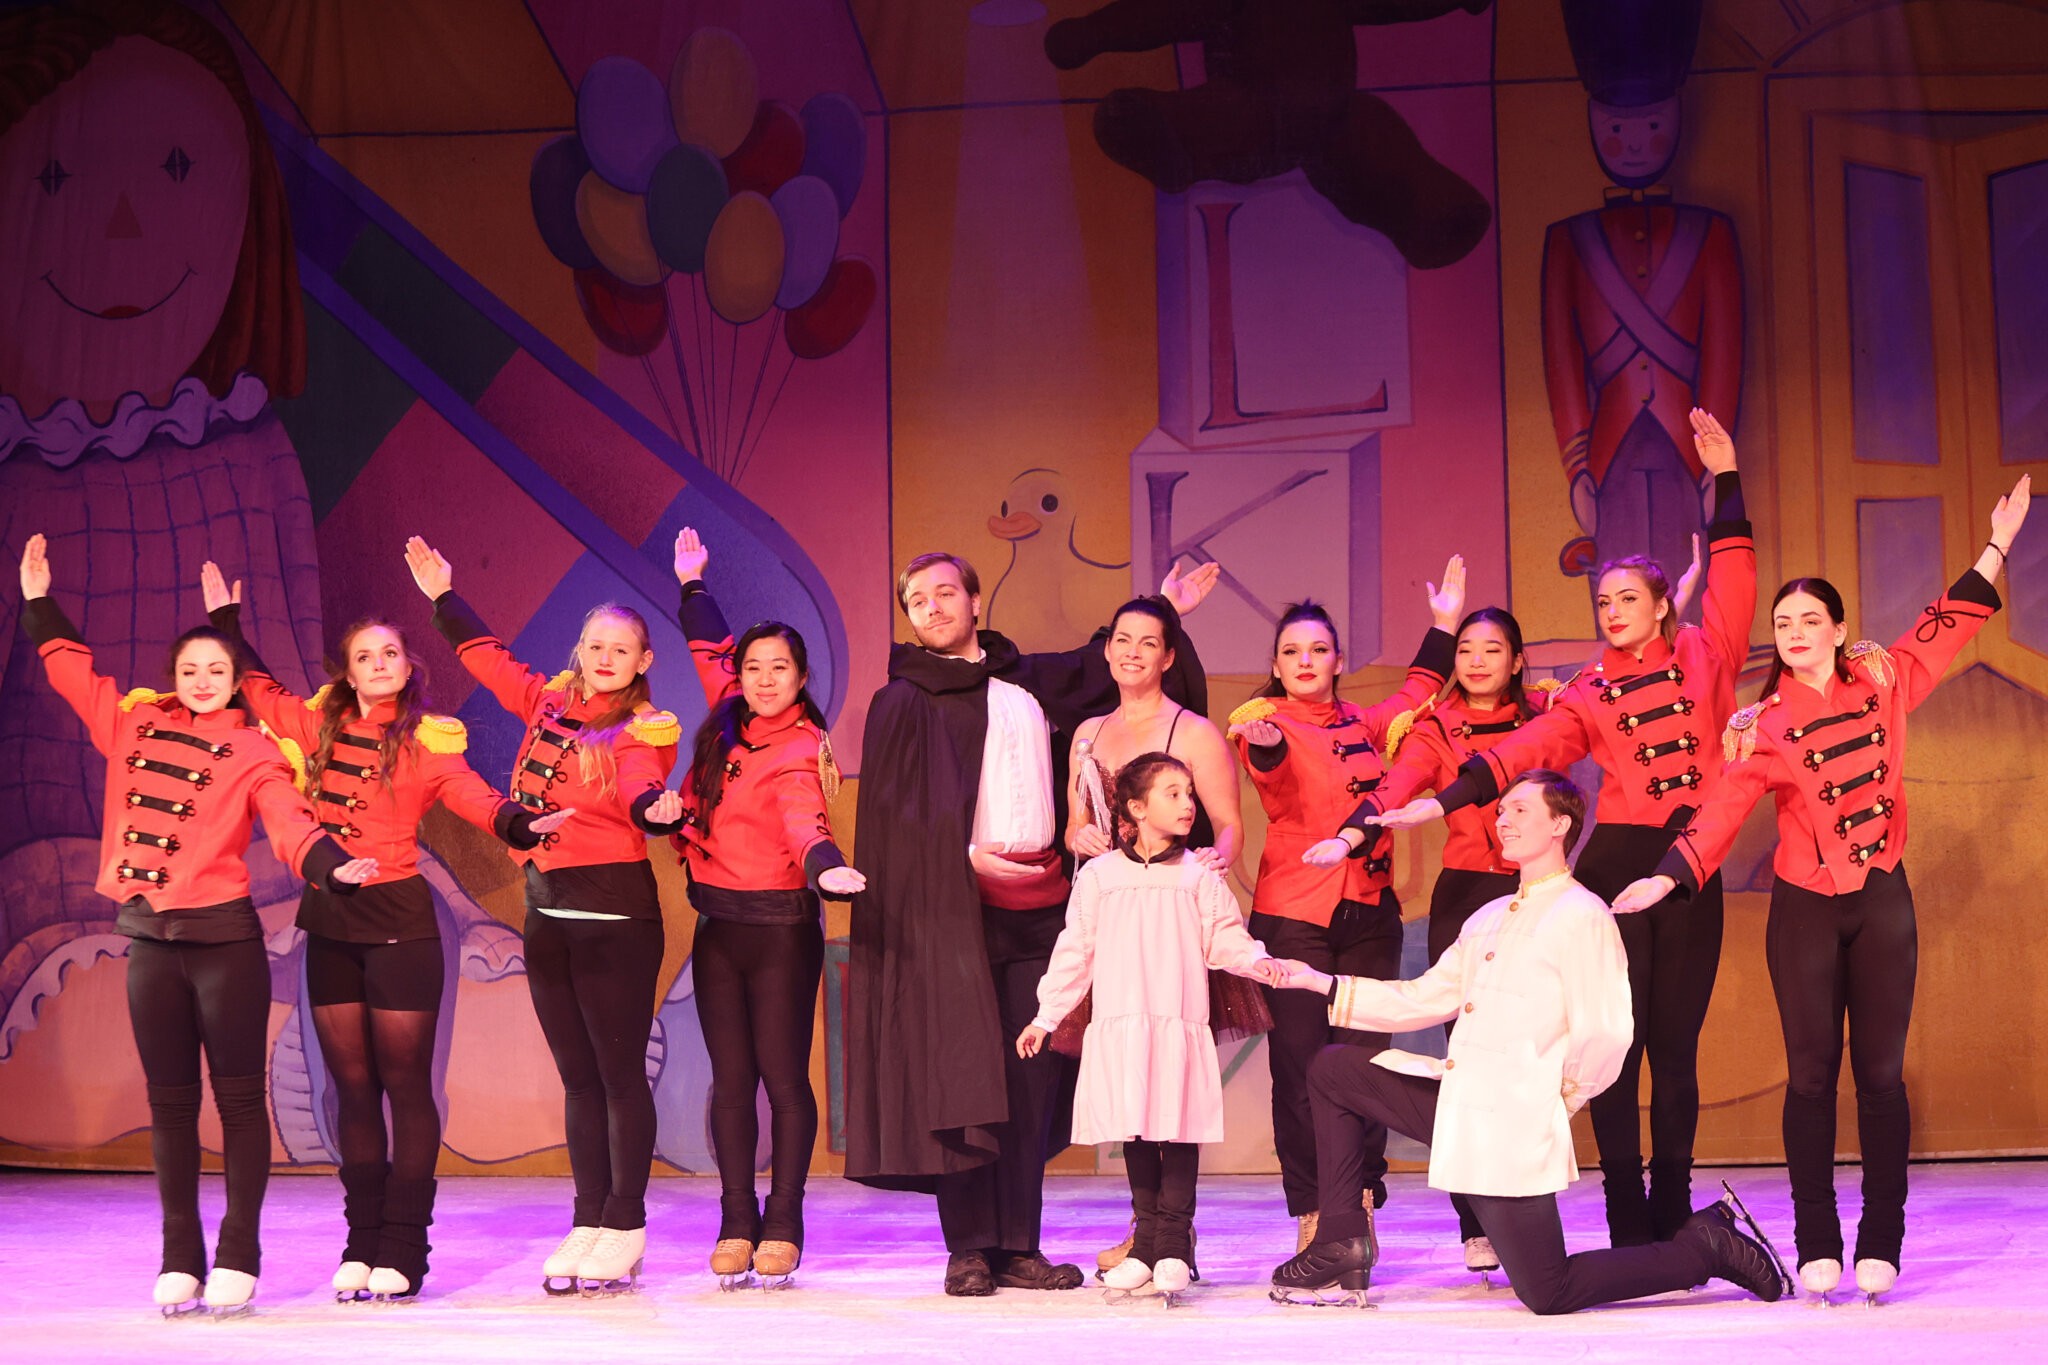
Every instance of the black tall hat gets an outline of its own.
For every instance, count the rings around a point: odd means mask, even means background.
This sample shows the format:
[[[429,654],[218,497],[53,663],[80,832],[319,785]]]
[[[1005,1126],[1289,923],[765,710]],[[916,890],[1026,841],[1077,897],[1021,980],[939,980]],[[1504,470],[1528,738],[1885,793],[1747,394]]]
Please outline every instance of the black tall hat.
[[[1673,97],[1688,74],[1697,44],[1703,0],[1561,0],[1564,21],[1578,74],[1593,99],[1618,108],[1641,107]]]

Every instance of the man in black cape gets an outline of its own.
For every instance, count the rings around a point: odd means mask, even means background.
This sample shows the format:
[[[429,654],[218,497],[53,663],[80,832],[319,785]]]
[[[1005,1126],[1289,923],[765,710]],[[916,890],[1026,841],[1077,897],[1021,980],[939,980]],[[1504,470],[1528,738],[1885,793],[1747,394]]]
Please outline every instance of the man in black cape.
[[[949,1254],[945,1292],[976,1297],[1004,1287],[1069,1290],[1082,1282],[1077,1266],[1049,1264],[1038,1248],[1045,1162],[1068,1144],[1074,1063],[1050,1050],[1020,1059],[1010,1043],[1037,1013],[1036,989],[1064,921],[1067,881],[1061,855],[1067,738],[1081,720],[1113,710],[1120,700],[1103,649],[1107,626],[1088,644],[1067,653],[1024,654],[998,632],[978,631],[979,583],[972,566],[952,555],[927,554],[914,559],[898,580],[898,599],[919,642],[892,647],[888,681],[871,703],[864,736],[855,843],[868,888],[852,905],[846,1036],[846,1176],[871,1186],[934,1193]],[[1053,847],[1042,850],[973,843],[992,704],[992,681],[1022,689],[1034,703],[1003,693],[1035,712],[1018,732],[1050,748],[1036,769],[1050,772]],[[1206,712],[1206,679],[1193,646],[1178,629],[1179,614],[1199,604],[1218,576],[1212,563],[1185,576],[1170,571],[1159,593],[1174,624],[1166,694],[1199,714]]]

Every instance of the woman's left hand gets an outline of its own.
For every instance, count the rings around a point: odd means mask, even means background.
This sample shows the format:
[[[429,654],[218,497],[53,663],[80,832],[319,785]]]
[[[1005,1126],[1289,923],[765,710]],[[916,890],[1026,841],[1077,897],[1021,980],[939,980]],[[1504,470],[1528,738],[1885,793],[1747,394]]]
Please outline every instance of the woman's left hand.
[[[353,885],[362,885],[371,882],[378,875],[379,863],[375,857],[360,857],[345,863],[336,868],[332,874],[334,880]]]
[[[849,896],[864,891],[867,885],[865,875],[850,866],[828,868],[819,875],[820,889],[835,896]]]
[[[1177,560],[1169,569],[1159,589],[1159,595],[1165,598],[1181,616],[1185,616],[1192,613],[1212,590],[1221,575],[1220,565],[1212,561],[1200,565],[1185,575],[1181,575]]]
[[[1436,628],[1454,632],[1462,618],[1466,592],[1466,566],[1462,556],[1453,554],[1446,566],[1441,586],[1435,583],[1427,583],[1428,602]]]
[[[672,790],[666,790],[647,807],[646,819],[649,824],[660,825],[671,825],[682,819],[685,812],[684,802],[680,794]]]
[[[528,826],[531,833],[543,836],[554,832],[571,819],[576,813],[575,808],[567,808],[534,818]]]
[[[1716,418],[1704,409],[1696,407],[1690,410],[1689,417],[1694,434],[1695,449],[1702,465],[1708,473],[1715,475],[1736,471],[1736,450],[1731,438]]]
[[[1229,860],[1225,858],[1220,850],[1214,847],[1189,848],[1188,854],[1192,859],[1210,870],[1222,875],[1229,871]]]
[[[1991,543],[2003,553],[2009,553],[2013,541],[2026,518],[2030,503],[2031,474],[2023,474],[2010,493],[2002,496],[1991,515]]]

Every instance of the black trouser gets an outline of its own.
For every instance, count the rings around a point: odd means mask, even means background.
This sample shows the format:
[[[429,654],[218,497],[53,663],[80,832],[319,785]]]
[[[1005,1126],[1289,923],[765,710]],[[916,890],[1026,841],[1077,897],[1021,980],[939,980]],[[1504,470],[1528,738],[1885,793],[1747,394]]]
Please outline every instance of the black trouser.
[[[130,1017],[152,1112],[151,1146],[163,1215],[163,1273],[181,1272],[204,1278],[208,1267],[199,1210],[201,1057],[203,1051],[221,1123],[227,1205],[219,1229],[214,1263],[222,1268],[260,1274],[260,1212],[270,1168],[271,1140],[264,1090],[271,985],[266,951],[260,938],[213,945],[131,939],[126,980]]]
[[[1193,1264],[1193,1228],[1200,1153],[1199,1144],[1128,1139],[1121,1144],[1136,1215],[1131,1256],[1149,1267],[1172,1257]]]
[[[985,944],[998,1008],[1008,1108],[1008,1121],[994,1127],[998,1150],[995,1161],[938,1178],[936,1204],[948,1253],[989,1250],[1025,1254],[1039,1249],[1045,1163],[1054,1155],[1053,1140],[1063,1102],[1070,1103],[1074,1062],[1046,1047],[1032,1058],[1018,1058],[1012,1042],[1037,1016],[1037,988],[1066,917],[1064,904],[1037,910],[1013,911],[984,905],[982,913]]]
[[[1617,1242],[1671,1237],[1690,1213],[1690,1172],[1699,1114],[1698,1049],[1722,951],[1723,888],[1718,872],[1688,898],[1669,897],[1643,912],[1615,917],[1627,957],[1636,1036],[1617,1079],[1587,1106],[1601,1159],[1611,1233]],[[1632,881],[1651,875],[1675,837],[1674,829],[1635,825],[1598,825],[1577,860],[1576,879],[1609,903]],[[1651,1188],[1647,1202],[1643,1199],[1639,1076],[1645,1057],[1650,1067]]]
[[[1644,1297],[1699,1285],[1709,1278],[1710,1268],[1701,1252],[1684,1242],[1668,1242],[1567,1254],[1555,1194],[1509,1197],[1467,1194],[1468,1200],[1518,1298],[1536,1314],[1563,1314],[1603,1303]],[[1365,1234],[1368,1220],[1362,1208],[1367,1160],[1360,1154],[1375,1134],[1391,1130],[1425,1143],[1432,1140],[1441,1085],[1438,1080],[1388,1071],[1359,1050],[1332,1046],[1319,1055],[1310,1075],[1323,1184],[1318,1241],[1336,1241]],[[1519,1140],[1517,1133],[1503,1130],[1498,1140],[1509,1145]]]
[[[529,993],[565,1089],[565,1131],[575,1189],[574,1225],[630,1230],[645,1226],[645,1198],[656,1138],[656,1114],[645,1066],[664,942],[663,925],[659,919],[595,920],[564,918],[529,910],[524,930]]]
[[[1833,1182],[1837,1092],[1846,1015],[1850,1060],[1856,1091],[1863,1203],[1854,1256],[1899,1264],[1907,1194],[1910,1120],[1903,1070],[1916,978],[1917,938],[1914,907],[1905,869],[1872,871],[1859,891],[1831,897],[1779,880],[1772,892],[1765,951],[1782,1024],[1788,1067],[1782,1131],[1794,1208],[1797,1260],[1841,1259],[1843,1243]]]
[[[1359,1045],[1369,1056],[1389,1047],[1392,1035],[1332,1028],[1328,1022],[1327,999],[1314,992],[1265,987],[1265,995],[1274,1023],[1267,1037],[1274,1138],[1288,1214],[1296,1218],[1317,1209],[1317,1150],[1308,1099],[1307,1078],[1309,1063],[1331,1041]],[[1374,902],[1340,901],[1327,927],[1259,912],[1251,914],[1248,931],[1276,958],[1297,960],[1325,973],[1389,979],[1399,978],[1403,936],[1398,898],[1388,889]],[[1384,1135],[1369,1157],[1375,1168],[1369,1177],[1378,1199],[1384,1199]]]
[[[1491,901],[1519,890],[1518,874],[1444,868],[1434,886],[1427,926],[1428,959],[1432,967],[1456,940],[1470,916]],[[1469,1241],[1484,1234],[1465,1195],[1451,1194],[1450,1199],[1458,1220],[1460,1241]],[[1456,1020],[1444,1024],[1447,1044]]]
[[[815,1010],[823,969],[824,937],[819,920],[790,925],[750,924],[700,915],[692,952],[693,981],[700,1023],[711,1064],[710,1129],[722,1186],[720,1236],[803,1244],[802,1200],[819,1119],[809,1072]],[[756,1200],[754,1176],[759,1130],[756,1097],[765,1082],[771,1113],[771,1184],[764,1218]]]

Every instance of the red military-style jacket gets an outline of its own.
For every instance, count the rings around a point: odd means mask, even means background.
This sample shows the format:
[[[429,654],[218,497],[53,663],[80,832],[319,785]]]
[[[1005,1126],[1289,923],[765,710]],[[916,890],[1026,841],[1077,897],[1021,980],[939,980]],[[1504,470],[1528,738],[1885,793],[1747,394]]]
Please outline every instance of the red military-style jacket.
[[[1542,271],[1542,331],[1546,381],[1557,439],[1568,479],[1586,472],[1599,485],[1627,431],[1645,411],[1662,427],[1697,481],[1701,477],[1688,416],[1695,405],[1720,414],[1733,428],[1741,384],[1743,325],[1742,277],[1734,230],[1726,215],[1696,206],[1671,204],[1668,191],[1653,189],[1633,194],[1620,190],[1607,206],[1551,225],[1546,234]]]
[[[1824,693],[1786,676],[1773,692],[1736,714],[1727,733],[1729,761],[1722,781],[1656,869],[1690,892],[1711,876],[1726,858],[1749,811],[1767,790],[1775,796],[1779,839],[1773,865],[1776,877],[1822,895],[1844,895],[1861,889],[1870,871],[1896,868],[1904,852],[1907,834],[1904,770],[1907,715],[1931,693],[1959,651],[2001,605],[1994,587],[1972,568],[1929,607],[1888,653],[1869,640],[1850,647],[1849,680],[1831,675]]]
[[[1311,845],[1331,836],[1361,797],[1377,789],[1386,773],[1378,751],[1396,717],[1417,707],[1441,689],[1452,668],[1456,641],[1448,632],[1432,629],[1425,639],[1400,690],[1369,708],[1342,699],[1314,706],[1285,696],[1268,699],[1269,712],[1256,700],[1232,713],[1232,723],[1255,718],[1270,720],[1283,732],[1280,746],[1257,748],[1240,736],[1237,743],[1269,821],[1254,894],[1253,911],[1327,927],[1341,900],[1375,901],[1391,883],[1392,847],[1385,839],[1369,840],[1337,867],[1321,868],[1302,863],[1301,856]]]
[[[396,716],[396,703],[384,700],[342,726],[317,789],[305,792],[323,826],[354,857],[376,857],[380,868],[370,887],[400,881],[418,875],[418,825],[436,800],[464,820],[517,846],[531,847],[538,839],[523,832],[532,817],[475,773],[464,756],[468,743],[466,727],[454,717],[430,715],[418,722],[411,742],[400,747],[397,769],[386,779],[377,764],[385,731]],[[301,769],[317,751],[326,686],[310,699],[301,699],[278,681],[244,645],[243,697],[256,717],[278,737],[289,758],[296,751]],[[240,641],[238,610],[231,606],[212,613],[214,625]]]
[[[1711,527],[1702,626],[1680,626],[1675,644],[1655,636],[1639,658],[1611,646],[1556,693],[1548,709],[1464,764],[1460,778],[1438,793],[1446,813],[1497,799],[1507,781],[1532,767],[1562,770],[1590,754],[1604,772],[1598,814],[1602,825],[1666,826],[1681,806],[1696,806],[1721,770],[1713,744],[1734,708],[1735,682],[1746,657],[1757,592],[1755,548],[1747,521],[1716,521]],[[1740,489],[1734,475],[1719,480],[1721,508],[1740,507]]]
[[[94,672],[92,653],[48,597],[28,601],[23,622],[36,640],[52,686],[84,721],[92,745],[107,758],[100,867],[94,889],[119,904],[139,897],[157,914],[215,906],[248,898],[251,889],[244,854],[253,836],[252,821],[261,818],[273,853],[293,872],[321,882],[349,857],[326,836],[293,782],[292,770],[277,745],[235,708],[195,715],[169,694],[142,688],[122,695],[113,681]]]
[[[815,890],[819,874],[846,861],[832,838],[821,771],[821,751],[829,742],[799,702],[772,719],[750,718],[723,759],[722,793],[707,823],[694,803],[694,782],[687,777],[681,788],[687,805],[682,829],[671,838],[691,879],[693,905],[715,917],[777,923],[797,915],[815,916],[815,902],[805,895],[794,900],[787,894]],[[714,600],[698,580],[685,586],[679,616],[706,699],[713,709],[738,690],[733,636]]]
[[[541,837],[536,848],[511,850],[514,861],[543,870],[646,861],[648,833],[667,833],[645,824],[644,811],[662,792],[675,762],[680,725],[670,712],[649,710],[620,729],[612,744],[616,775],[610,794],[600,781],[583,778],[578,732],[610,708],[606,697],[587,695],[572,670],[547,678],[518,661],[453,591],[436,598],[434,624],[455,648],[459,661],[506,709],[528,725],[528,737],[514,764],[510,796],[522,807],[539,815],[570,807],[577,815],[560,829]]]
[[[1493,711],[1471,711],[1455,693],[1429,702],[1393,725],[1386,753],[1389,770],[1377,789],[1365,797],[1344,824],[1373,837],[1377,832],[1364,824],[1365,819],[1402,806],[1425,791],[1440,791],[1451,784],[1464,764],[1495,746],[1520,726],[1525,719],[1516,705],[1504,699]],[[1447,836],[1441,862],[1443,869],[1501,873],[1514,873],[1517,865],[1504,859],[1496,825],[1496,800],[1460,808],[1446,817]],[[1538,691],[1530,696],[1531,705],[1540,708],[1544,694]],[[1409,718],[1412,728],[1404,727],[1401,720]]]

